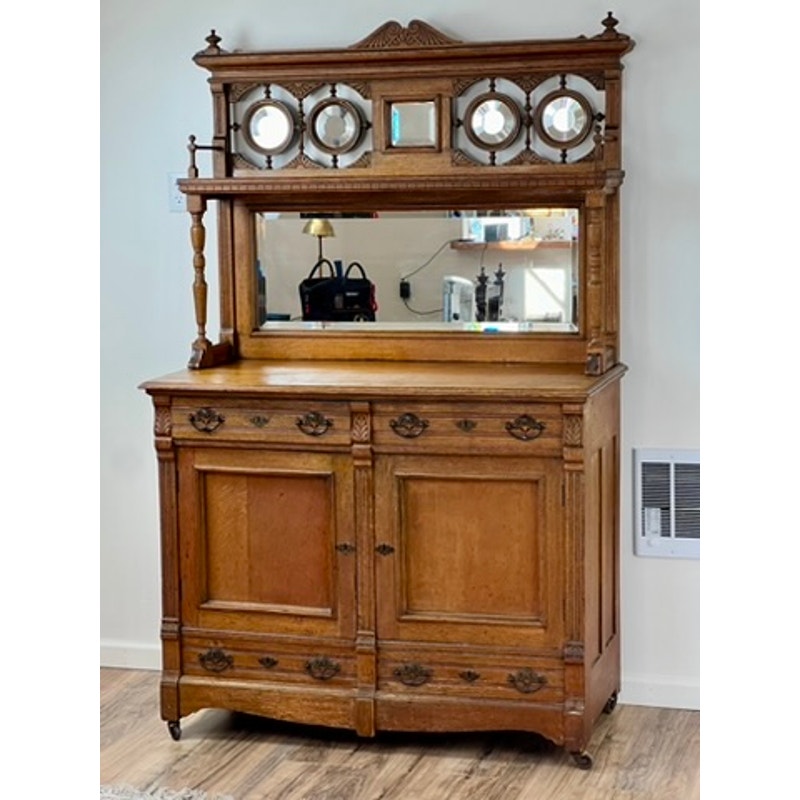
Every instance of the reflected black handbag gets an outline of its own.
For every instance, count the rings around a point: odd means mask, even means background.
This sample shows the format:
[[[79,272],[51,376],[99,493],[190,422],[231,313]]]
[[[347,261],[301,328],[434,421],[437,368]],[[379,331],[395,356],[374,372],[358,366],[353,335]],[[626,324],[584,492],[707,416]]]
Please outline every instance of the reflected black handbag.
[[[323,258],[316,263],[307,277],[299,285],[303,321],[374,321],[377,308],[374,285],[359,262],[352,262],[342,275],[338,274],[329,260]],[[355,268],[360,272],[361,277],[350,277]],[[329,275],[322,275],[324,265],[328,267]]]

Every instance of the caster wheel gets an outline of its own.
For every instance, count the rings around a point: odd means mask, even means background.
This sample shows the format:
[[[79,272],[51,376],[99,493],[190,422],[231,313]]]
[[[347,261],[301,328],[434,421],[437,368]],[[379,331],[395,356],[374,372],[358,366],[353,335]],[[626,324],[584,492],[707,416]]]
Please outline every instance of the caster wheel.
[[[615,691],[610,697],[605,705],[603,709],[603,713],[609,714],[613,712],[617,705],[618,697],[618,693]]]
[[[583,752],[575,752],[571,753],[574,762],[577,767],[584,770],[590,770],[593,764],[593,759],[591,755],[585,751]]]
[[[174,741],[179,741],[181,737],[181,729],[179,721],[169,721],[167,724],[170,735]]]

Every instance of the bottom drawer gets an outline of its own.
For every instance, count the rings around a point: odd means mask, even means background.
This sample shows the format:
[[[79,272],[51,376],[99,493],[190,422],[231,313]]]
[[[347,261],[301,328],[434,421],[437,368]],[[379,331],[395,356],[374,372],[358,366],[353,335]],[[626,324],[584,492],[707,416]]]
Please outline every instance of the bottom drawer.
[[[217,637],[208,635],[184,635],[182,645],[183,674],[189,675],[259,681],[333,685],[343,688],[355,683],[355,657],[351,646],[334,641],[318,640],[311,642],[287,642],[264,638],[236,638],[226,635]]]
[[[517,656],[499,657],[475,653],[445,654],[428,650],[403,648],[400,652],[384,651],[379,652],[378,677],[378,691],[400,694],[408,693],[456,696],[463,698],[509,700],[528,700],[550,704],[562,702],[564,697],[564,672],[562,663],[559,659],[531,658]]]

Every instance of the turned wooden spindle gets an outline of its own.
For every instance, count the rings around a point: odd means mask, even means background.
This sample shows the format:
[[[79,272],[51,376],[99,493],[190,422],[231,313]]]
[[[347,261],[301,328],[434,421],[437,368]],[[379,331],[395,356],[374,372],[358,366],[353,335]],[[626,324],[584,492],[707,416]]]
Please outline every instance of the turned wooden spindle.
[[[203,218],[206,208],[205,199],[195,196],[190,196],[188,202],[189,209],[192,221],[190,234],[193,251],[193,262],[194,274],[193,293],[196,323],[197,327],[197,337],[192,345],[192,354],[189,364],[189,368],[198,368],[211,345],[206,335],[208,286],[205,277],[205,269],[206,261],[204,253],[206,233],[203,223]]]

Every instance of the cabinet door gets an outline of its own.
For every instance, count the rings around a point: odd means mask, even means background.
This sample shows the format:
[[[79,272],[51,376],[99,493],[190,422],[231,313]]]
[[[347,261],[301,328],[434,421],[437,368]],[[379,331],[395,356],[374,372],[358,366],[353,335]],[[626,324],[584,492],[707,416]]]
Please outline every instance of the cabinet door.
[[[563,645],[562,597],[564,579],[560,460],[550,459],[384,455],[376,460],[376,562],[378,633],[384,640],[396,640],[557,649]]]
[[[325,453],[290,453],[221,448],[180,448],[178,455],[178,480],[182,607],[183,625],[207,630],[347,637],[354,635],[355,557],[352,548],[354,532],[353,482],[350,456]]]

